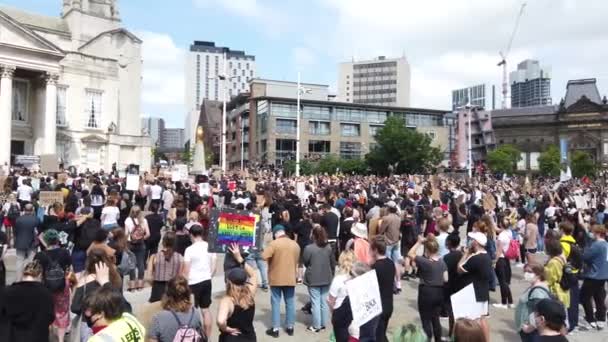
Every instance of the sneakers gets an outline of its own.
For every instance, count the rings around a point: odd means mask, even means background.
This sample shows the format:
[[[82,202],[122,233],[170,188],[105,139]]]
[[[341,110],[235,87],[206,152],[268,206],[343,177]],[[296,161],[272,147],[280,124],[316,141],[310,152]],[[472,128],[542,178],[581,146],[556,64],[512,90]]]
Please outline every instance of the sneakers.
[[[260,289],[265,292],[268,292],[269,288],[268,286],[264,285],[263,286],[259,286]]]
[[[603,330],[605,326],[605,323],[603,322],[598,322],[600,321],[596,322],[596,328],[599,330]]]
[[[511,309],[515,309],[516,307],[516,305],[514,304],[508,304],[508,308]]]
[[[288,336],[293,336],[294,334],[294,328],[292,327],[288,328],[286,328],[285,331],[286,332]]]
[[[277,329],[271,328],[267,330],[266,331],[266,335],[270,336],[274,338],[278,338],[279,336],[279,330]],[[292,331],[293,333],[293,328]]]
[[[492,304],[493,307],[499,309],[508,309],[508,306],[505,304],[501,304],[496,303]]]
[[[318,333],[326,329],[325,327],[315,328],[313,326],[309,326],[308,328],[307,326],[307,331],[315,333]]]
[[[518,263],[514,266],[518,268],[523,268],[524,266],[524,264],[522,263]]]

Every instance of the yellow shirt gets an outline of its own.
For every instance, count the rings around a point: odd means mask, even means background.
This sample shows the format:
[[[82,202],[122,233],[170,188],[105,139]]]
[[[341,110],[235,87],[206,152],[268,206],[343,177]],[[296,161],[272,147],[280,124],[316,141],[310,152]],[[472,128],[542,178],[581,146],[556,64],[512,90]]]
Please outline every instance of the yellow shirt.
[[[88,339],[88,342],[103,342],[126,341],[145,341],[146,336],[146,332],[144,327],[135,317],[128,313],[123,313],[123,316],[112,323],[104,329]]]
[[[572,244],[576,244],[576,243],[575,239],[571,236],[567,235],[565,235],[561,237],[560,241],[561,247],[562,245],[563,252],[567,260],[570,254]],[[572,273],[577,273],[580,271],[577,269],[572,269]]]
[[[569,291],[564,291],[560,285],[560,281],[563,275],[563,267],[566,261],[561,257],[555,257],[550,259],[548,263],[545,266],[545,273],[546,281],[548,285],[549,289],[562,303],[566,307],[564,308],[569,308],[570,304],[570,296]]]

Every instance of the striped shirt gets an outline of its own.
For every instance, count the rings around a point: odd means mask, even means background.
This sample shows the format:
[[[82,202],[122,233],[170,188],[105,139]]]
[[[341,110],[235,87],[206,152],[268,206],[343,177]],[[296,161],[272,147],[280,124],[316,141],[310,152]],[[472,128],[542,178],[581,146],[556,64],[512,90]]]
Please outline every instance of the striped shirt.
[[[183,256],[176,252],[173,253],[168,259],[165,255],[161,250],[155,257],[154,264],[154,281],[168,281],[178,275],[184,260]]]

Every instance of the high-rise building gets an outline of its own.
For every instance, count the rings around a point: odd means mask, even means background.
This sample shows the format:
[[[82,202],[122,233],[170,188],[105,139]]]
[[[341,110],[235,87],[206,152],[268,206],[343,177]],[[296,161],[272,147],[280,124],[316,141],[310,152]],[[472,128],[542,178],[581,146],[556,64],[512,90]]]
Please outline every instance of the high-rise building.
[[[162,132],[161,147],[167,149],[179,149],[184,148],[184,128],[165,128]]]
[[[495,88],[493,85],[490,90],[485,84],[481,84],[470,87],[454,90],[452,92],[452,109],[455,110],[468,104],[485,109],[495,109]]]
[[[186,106],[189,111],[199,109],[203,99],[208,99],[218,101],[222,101],[222,82],[217,76],[223,74],[224,70],[224,63],[226,63],[227,88],[226,101],[241,92],[248,91],[248,82],[255,77],[255,56],[247,54],[243,51],[232,50],[227,47],[217,47],[214,42],[196,41],[190,47],[186,60],[186,68],[185,72],[186,78],[185,96]],[[226,59],[224,62],[224,55]]]
[[[340,63],[338,87],[338,100],[344,102],[375,105],[408,107],[410,103],[410,82],[411,76],[409,63],[405,57],[389,59],[383,56],[381,56],[374,60]]]
[[[551,105],[552,101],[550,92],[551,80],[551,72],[550,68],[546,67],[541,68],[539,61],[527,59],[517,65],[517,70],[510,73],[511,87],[511,107],[525,107],[547,105]]]
[[[149,134],[152,144],[153,145],[160,144],[160,140],[162,135],[162,131],[164,130],[165,126],[164,120],[162,118],[150,117],[142,118],[142,130]]]

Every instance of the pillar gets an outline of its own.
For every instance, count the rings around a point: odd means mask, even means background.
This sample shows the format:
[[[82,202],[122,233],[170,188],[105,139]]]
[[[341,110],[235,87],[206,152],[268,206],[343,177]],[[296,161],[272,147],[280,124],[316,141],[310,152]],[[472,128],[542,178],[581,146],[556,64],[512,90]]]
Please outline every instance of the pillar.
[[[13,77],[15,69],[15,66],[2,65],[0,75],[0,124],[0,150],[0,167],[7,166],[6,170],[8,170],[8,166],[10,166],[11,156],[11,140],[12,118],[12,103]]]
[[[57,106],[57,83],[59,76],[56,74],[47,73],[45,77],[46,85],[45,113],[44,116],[44,141],[43,154],[56,154],[56,140],[57,112],[56,114]]]

